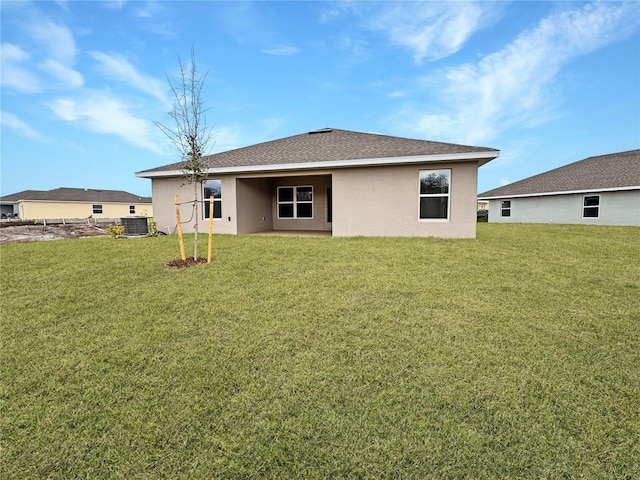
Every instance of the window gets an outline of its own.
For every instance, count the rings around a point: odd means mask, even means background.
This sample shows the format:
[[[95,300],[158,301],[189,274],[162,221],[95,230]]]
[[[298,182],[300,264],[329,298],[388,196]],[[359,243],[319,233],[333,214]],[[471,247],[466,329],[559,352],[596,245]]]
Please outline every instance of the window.
[[[102,205],[94,204],[92,208],[92,213],[95,214],[102,214],[103,212]]]
[[[501,216],[504,217],[510,217],[511,215],[511,200],[504,200],[502,201],[501,202]]]
[[[600,195],[592,195],[590,196],[583,196],[583,218],[599,218],[599,209]]]
[[[210,197],[214,196],[213,215],[213,219],[222,219],[222,213],[221,180],[208,180],[203,183],[203,214],[205,219],[208,219],[210,215]]]
[[[129,210],[129,214],[133,214],[137,213],[135,211],[135,205],[130,205]]]
[[[420,171],[419,210],[419,219],[443,219],[445,220],[449,218],[449,206],[450,184],[451,170],[424,170]]]
[[[277,198],[278,218],[288,219],[300,219],[302,218],[309,219],[313,218],[313,186],[287,186],[277,188]]]

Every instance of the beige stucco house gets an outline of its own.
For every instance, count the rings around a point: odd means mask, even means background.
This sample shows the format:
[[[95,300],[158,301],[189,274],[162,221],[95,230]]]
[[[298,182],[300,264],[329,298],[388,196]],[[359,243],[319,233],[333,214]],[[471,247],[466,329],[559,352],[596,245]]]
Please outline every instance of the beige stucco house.
[[[209,201],[201,201],[214,195],[214,229],[215,233],[240,234],[275,231],[310,231],[330,233],[334,236],[424,236],[474,238],[476,230],[477,168],[500,154],[496,149],[451,144],[334,129],[323,129],[212,155],[205,158],[207,179],[195,200],[192,185],[185,184],[181,162],[135,173],[138,177],[151,179],[154,216],[159,230],[174,234],[177,222],[174,196],[178,194],[183,231],[208,231]],[[192,219],[194,200],[202,203],[200,219]]]
[[[3,217],[15,217],[25,220],[76,219],[92,218],[97,220],[104,219],[118,219],[123,217],[136,216],[152,217],[153,213],[151,198],[138,196],[124,191],[69,188],[59,188],[53,190],[43,191],[29,190],[5,196],[0,199]]]

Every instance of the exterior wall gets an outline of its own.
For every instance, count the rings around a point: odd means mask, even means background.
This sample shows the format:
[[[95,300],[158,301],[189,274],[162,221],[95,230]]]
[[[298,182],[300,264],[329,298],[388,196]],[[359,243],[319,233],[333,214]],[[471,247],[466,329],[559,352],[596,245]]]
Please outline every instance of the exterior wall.
[[[632,191],[606,192],[599,193],[554,195],[550,196],[506,198],[503,200],[511,200],[511,217],[501,217],[501,199],[490,200],[489,217],[489,222],[504,223],[547,223],[570,224],[623,225],[640,226],[640,190]],[[599,218],[582,218],[584,195],[600,195]]]
[[[158,230],[172,234],[176,232],[177,225],[174,201],[174,196],[178,194],[178,201],[180,205],[180,215],[183,233],[191,233],[195,232],[194,225],[198,225],[198,232],[208,232],[208,220],[203,217],[203,209],[199,208],[199,219],[193,219],[193,212],[194,189],[192,184],[184,184],[184,178],[174,178],[152,179],[152,193],[154,217]],[[222,197],[222,219],[214,219],[213,233],[232,234],[237,234],[237,219],[235,202],[236,194],[236,182],[234,176],[216,176],[211,179],[221,179]],[[202,200],[202,191],[198,191],[198,200]]]
[[[274,186],[272,190],[272,202],[273,230],[290,230],[313,231],[331,230],[326,221],[327,216],[326,203],[326,189],[331,186],[331,175],[312,175],[310,176],[297,176],[279,177],[274,180]],[[278,219],[276,192],[278,186],[313,186],[313,218],[309,219]]]
[[[267,178],[251,178],[249,179],[237,179],[236,184],[238,227],[238,234],[245,234],[273,230],[274,226],[274,218],[272,205],[273,199],[273,192],[275,189],[273,179]],[[223,185],[223,201],[226,197],[226,193]]]
[[[273,230],[293,230],[332,231],[334,236],[423,236],[465,238],[475,238],[476,231],[477,161],[336,169],[306,174],[300,172],[245,175],[223,175],[211,177],[222,181],[222,218],[214,221],[214,233],[239,234]],[[159,230],[169,233],[176,233],[176,221],[174,195],[178,194],[183,233],[194,232],[194,225],[198,222],[200,232],[208,231],[208,221],[202,218],[197,222],[192,217],[193,185],[183,185],[183,178],[157,178],[152,180],[153,212]],[[451,169],[450,202],[450,215],[448,220],[419,220],[419,172],[426,169]],[[278,219],[276,195],[277,186],[300,186],[313,185],[313,219]],[[333,222],[327,223],[327,187],[332,188]]]
[[[429,164],[336,170],[333,176],[333,236],[395,236],[476,238],[477,162],[455,163]],[[451,169],[450,202],[450,215],[448,220],[419,220],[419,172],[426,169]]]
[[[118,218],[132,216],[153,216],[153,211],[152,204],[122,204],[98,202],[90,203],[60,202],[28,201],[20,201],[18,208],[18,212],[21,219],[29,220],[52,219],[63,219],[86,218],[90,216],[94,218]],[[102,205],[102,214],[93,214],[93,204]],[[136,213],[131,215],[129,209],[131,205],[135,206]]]

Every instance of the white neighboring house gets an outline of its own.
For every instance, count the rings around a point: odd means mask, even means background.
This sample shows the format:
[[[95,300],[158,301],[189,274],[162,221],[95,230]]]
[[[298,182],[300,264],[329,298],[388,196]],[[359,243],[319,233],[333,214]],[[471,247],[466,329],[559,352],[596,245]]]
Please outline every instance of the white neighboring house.
[[[640,149],[592,157],[482,193],[478,197],[478,201],[489,201],[489,222],[583,224],[618,225],[640,226]]]

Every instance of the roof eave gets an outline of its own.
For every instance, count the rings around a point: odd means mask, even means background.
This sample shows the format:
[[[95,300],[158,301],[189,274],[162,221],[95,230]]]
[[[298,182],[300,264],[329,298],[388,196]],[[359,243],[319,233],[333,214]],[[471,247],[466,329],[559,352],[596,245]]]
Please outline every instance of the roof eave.
[[[583,194],[603,192],[625,191],[640,190],[640,185],[638,186],[631,186],[613,187],[593,189],[585,189],[561,191],[518,194],[514,194],[510,195],[506,194],[486,196],[478,196],[478,200],[491,200],[507,198],[520,198],[531,197],[552,196],[574,194]]]
[[[258,173],[299,170],[313,170],[337,168],[346,168],[428,163],[451,162],[477,160],[479,167],[498,157],[500,152],[496,150],[477,152],[468,152],[452,154],[445,154],[376,158],[331,161],[262,165],[225,167],[211,168],[206,170],[206,174],[231,174]],[[136,172],[136,176],[142,178],[157,178],[183,176],[183,170],[170,170],[166,171],[148,171]]]

